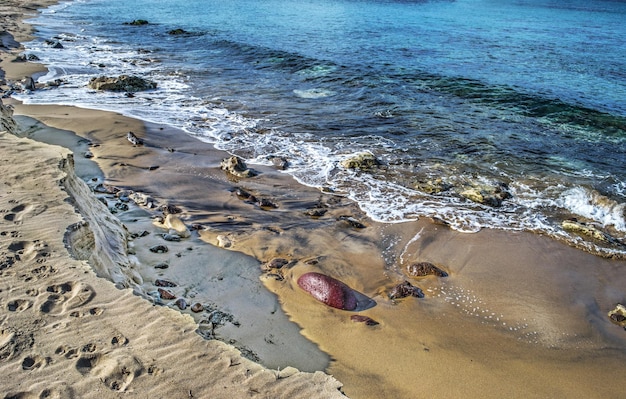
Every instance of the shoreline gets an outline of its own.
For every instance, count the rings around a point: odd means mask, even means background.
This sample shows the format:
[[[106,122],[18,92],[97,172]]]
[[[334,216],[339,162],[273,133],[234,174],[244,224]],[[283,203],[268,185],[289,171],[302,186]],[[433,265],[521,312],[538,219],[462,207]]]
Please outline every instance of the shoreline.
[[[171,202],[184,208],[184,222],[188,225],[198,224],[200,238],[216,247],[218,235],[228,237],[234,249],[256,258],[255,273],[260,274],[260,264],[285,257],[290,264],[277,276],[273,273],[262,276],[263,285],[276,295],[287,316],[302,328],[302,334],[333,357],[328,371],[344,383],[344,391],[351,397],[412,397],[416,395],[445,396],[519,397],[538,396],[567,397],[596,397],[618,394],[620,388],[607,386],[601,382],[618,378],[626,366],[624,331],[608,321],[606,314],[617,303],[626,301],[626,278],[620,272],[625,262],[599,258],[550,239],[532,234],[486,230],[473,234],[462,234],[426,220],[389,226],[368,220],[353,202],[297,184],[294,180],[270,168],[258,168],[261,174],[256,178],[231,181],[219,167],[223,153],[172,128],[114,116],[94,129],[89,123],[111,113],[60,106],[31,106],[15,104],[15,111],[53,127],[75,132],[83,141],[81,151],[91,151],[107,183],[151,195],[161,204]],[[381,323],[372,327],[350,321],[350,313],[329,308],[311,299],[296,285],[296,279],[306,271],[319,271],[333,276],[376,301],[375,306],[360,313]],[[388,292],[394,285],[408,278],[404,268],[414,261],[430,261],[445,268],[451,275],[446,279],[428,278],[410,281],[424,290],[426,299],[389,300]],[[140,294],[148,296],[155,269],[136,267],[134,272],[115,282],[130,285]],[[277,209],[267,210],[237,197],[234,192],[239,187],[279,204]],[[303,211],[322,202],[329,212],[315,220]],[[365,223],[366,229],[357,229],[339,221],[338,217],[347,215]],[[130,129],[145,141],[142,147],[132,147],[124,137]],[[134,248],[138,257],[151,258],[142,242],[136,238]],[[417,375],[424,378],[419,387],[411,386]],[[186,278],[183,272],[173,275],[178,279]],[[94,176],[95,168],[83,176]],[[224,251],[215,256],[225,258]]]

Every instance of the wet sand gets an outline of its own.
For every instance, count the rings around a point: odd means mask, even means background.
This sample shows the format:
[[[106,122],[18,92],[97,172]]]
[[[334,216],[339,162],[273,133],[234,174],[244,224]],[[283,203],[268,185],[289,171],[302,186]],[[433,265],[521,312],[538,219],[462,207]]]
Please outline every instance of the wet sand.
[[[485,229],[476,234],[462,234],[429,220],[398,224],[379,224],[368,219],[350,200],[303,186],[275,168],[252,166],[260,175],[245,179],[232,178],[219,168],[222,158],[229,156],[173,128],[149,124],[105,112],[55,106],[26,106],[14,103],[17,119],[24,128],[23,134],[44,141],[53,140],[49,128],[65,130],[63,144],[75,151],[77,173],[94,186],[100,182],[149,195],[158,204],[174,204],[183,210],[181,217],[193,236],[178,243],[164,242],[159,235],[167,230],[152,218],[162,212],[137,205],[115,214],[133,234],[145,230],[151,234],[129,242],[133,267],[110,270],[92,265],[96,273],[150,301],[178,307],[160,297],[154,283],[157,277],[178,283],[170,290],[190,303],[197,301],[215,308],[198,315],[186,308],[205,336],[231,342],[250,357],[272,367],[291,365],[310,371],[324,369],[344,384],[343,391],[352,398],[413,397],[620,397],[625,393],[619,381],[626,369],[626,331],[608,320],[607,313],[618,303],[626,303],[626,261],[603,259],[539,235]],[[311,270],[334,276],[376,302],[376,306],[357,312],[338,310],[319,303],[297,286],[297,277]],[[451,274],[447,277],[410,278],[405,267],[417,261],[433,262]],[[406,279],[423,290],[425,298],[388,299],[390,288]],[[235,195],[238,187],[275,204],[276,208],[265,208]],[[262,265],[275,258],[285,258],[289,263],[281,269],[263,273]],[[368,316],[380,324],[372,326],[350,320],[354,313]],[[172,249],[166,254],[152,254],[147,248],[163,243]],[[133,147],[125,137],[132,130],[145,144]],[[305,211],[322,205],[327,212],[321,217],[310,217]],[[352,227],[339,217],[348,216],[365,224],[365,228]],[[205,323],[218,311],[224,312],[224,323]],[[219,235],[230,239],[229,250],[217,248]],[[109,208],[115,209],[116,198],[102,194]],[[161,262],[168,263],[168,269],[154,269]],[[82,156],[87,150],[95,156],[90,160]]]

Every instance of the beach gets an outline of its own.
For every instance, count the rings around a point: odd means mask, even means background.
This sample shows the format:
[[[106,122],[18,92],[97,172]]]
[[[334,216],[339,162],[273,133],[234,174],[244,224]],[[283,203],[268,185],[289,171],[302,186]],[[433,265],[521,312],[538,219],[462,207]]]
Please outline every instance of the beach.
[[[108,112],[58,105],[25,105],[9,97],[1,140],[3,163],[1,202],[2,267],[0,271],[0,370],[4,397],[121,397],[312,397],[329,398],[498,397],[620,397],[624,390],[618,382],[626,369],[626,332],[606,315],[618,304],[626,302],[625,260],[600,257],[540,234],[489,229],[470,234],[458,232],[431,218],[401,223],[382,223],[373,221],[346,196],[301,185],[274,166],[253,166],[255,177],[237,177],[222,170],[222,164],[230,155],[177,129]],[[1,67],[6,81],[16,82],[46,70],[42,65],[12,61],[31,32],[20,19],[46,4],[28,6],[12,1],[2,9],[4,27]],[[325,274],[346,283],[366,305],[353,310],[334,309],[314,299],[297,284],[299,277],[310,271]],[[420,262],[433,263],[449,275],[412,277],[406,268]],[[422,289],[424,297],[389,298],[394,288],[405,280]],[[129,131],[142,142],[139,146],[128,141]]]

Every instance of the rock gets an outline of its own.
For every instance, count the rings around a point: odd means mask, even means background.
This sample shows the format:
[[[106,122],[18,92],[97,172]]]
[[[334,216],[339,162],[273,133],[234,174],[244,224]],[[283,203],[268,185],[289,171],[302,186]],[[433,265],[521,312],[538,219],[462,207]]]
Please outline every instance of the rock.
[[[94,157],[93,153],[91,151],[87,151],[83,154],[84,158],[90,159]]]
[[[62,44],[58,41],[50,40],[46,40],[45,43],[49,46],[56,49],[62,49],[64,48]]]
[[[191,311],[195,313],[198,313],[204,310],[204,308],[202,304],[198,303],[194,303],[191,308]]]
[[[257,204],[259,207],[267,209],[277,209],[278,207],[278,205],[272,201],[268,199],[264,198],[260,198],[262,199],[258,199]]]
[[[434,180],[429,180],[415,183],[415,188],[420,191],[430,194],[438,194],[449,190],[453,188],[453,185],[448,183],[443,182],[442,178],[438,178]]]
[[[310,272],[300,276],[297,281],[298,286],[322,303],[335,308],[345,310],[354,310],[357,306],[357,298],[353,290],[344,283],[329,276],[320,273]]]
[[[155,286],[160,287],[175,287],[178,285],[170,281],[161,279],[157,279],[156,281],[155,279]]]
[[[354,218],[350,216],[342,215],[344,216],[339,216],[337,219],[338,221],[342,221],[346,223],[351,227],[359,229],[362,229],[366,227],[365,225]]]
[[[274,258],[268,262],[261,265],[261,269],[264,271],[269,271],[273,269],[280,269],[284,266],[288,264],[290,262],[286,259],[282,258]]]
[[[118,77],[110,77],[104,76],[93,78],[89,81],[88,86],[89,88],[97,90],[135,92],[148,90],[157,88],[157,83],[135,76],[121,75]]]
[[[404,282],[393,287],[389,294],[389,298],[393,300],[393,299],[397,299],[404,298],[410,296],[420,298],[424,297],[423,291],[419,288],[414,286],[407,281]]]
[[[374,320],[369,317],[361,315],[353,315],[349,318],[354,322],[359,322],[364,323],[369,326],[373,326],[378,325],[380,323]]]
[[[174,29],[167,32],[170,35],[180,35],[187,34],[188,32],[180,28],[176,28],[178,29]]]
[[[130,130],[127,134],[127,139],[130,143],[134,145],[134,146],[143,145],[143,141],[139,138],[131,131]]]
[[[170,214],[178,214],[183,212],[182,209],[174,205],[168,203],[168,204],[161,205],[158,209],[166,216]]]
[[[168,247],[164,245],[157,245],[150,247],[149,250],[154,253],[167,253],[168,251]]]
[[[304,213],[309,216],[313,218],[316,218],[324,216],[327,212],[327,209],[321,208],[309,208],[311,209],[307,209]]]
[[[492,187],[488,186],[473,186],[461,192],[460,195],[474,202],[494,207],[499,207],[502,205],[502,201],[511,197],[508,187],[505,183],[498,183],[497,185]]]
[[[169,268],[169,264],[166,262],[162,262],[155,265],[154,266],[155,269],[165,269]]]
[[[167,233],[165,234],[161,234],[161,236],[164,240],[176,242],[181,241],[181,237],[177,234],[171,234]]]
[[[185,310],[187,307],[188,306],[186,300],[182,298],[180,298],[176,300],[175,305],[181,310]]]
[[[189,230],[180,218],[172,214],[169,214],[165,217],[164,224],[168,229],[172,230],[182,238],[187,238],[191,236],[191,234]]]
[[[271,155],[267,157],[268,161],[269,159],[275,167],[280,170],[285,170],[288,168],[289,164],[288,160],[286,158]]]
[[[114,208],[117,210],[124,212],[129,210],[129,205],[123,202],[117,202],[114,204]]]
[[[133,192],[128,195],[129,199],[139,206],[150,208],[154,208],[156,203],[156,200],[155,200],[146,194],[137,192]]]
[[[236,188],[234,192],[240,200],[250,201],[253,202],[257,202],[257,200],[255,196],[245,190],[241,188]]]
[[[218,242],[218,246],[222,248],[228,248],[232,247],[232,242],[230,238],[228,236],[224,235],[218,235],[216,238]]]
[[[150,234],[150,232],[145,230],[142,230],[142,231],[135,233],[131,233],[131,238],[135,239],[136,238],[141,238],[146,236]]]
[[[353,156],[340,162],[342,166],[348,169],[358,169],[369,172],[381,165],[380,161],[372,154],[368,152],[364,152]]]
[[[158,290],[160,298],[168,300],[175,299],[176,297],[174,294],[167,290],[160,288]]]
[[[430,275],[434,275],[440,277],[446,277],[449,275],[446,272],[429,262],[420,262],[418,263],[410,264],[407,268],[408,274],[413,277],[421,277]]]
[[[124,25],[141,26],[150,24],[149,23],[147,20],[139,19],[138,20],[134,20],[130,22],[124,22]]]
[[[23,54],[19,55],[11,62],[21,62],[34,61],[38,61],[40,60],[39,57],[33,54],[27,54],[29,55]]]
[[[611,310],[608,314],[609,318],[613,323],[625,328],[626,330],[626,308],[625,306],[621,304],[617,304],[615,309]]]
[[[232,156],[229,158],[224,159],[221,163],[221,169],[237,177],[244,178],[255,176],[257,173],[251,169],[248,168],[244,161],[240,158],[236,156]]]
[[[593,225],[588,223],[581,222],[575,219],[570,219],[562,221],[562,226],[564,230],[576,233],[582,235],[587,236],[599,241],[610,243],[619,244],[618,240],[607,233],[602,231]]]
[[[26,77],[20,82],[23,90],[34,91],[36,88],[34,79],[31,77]]]

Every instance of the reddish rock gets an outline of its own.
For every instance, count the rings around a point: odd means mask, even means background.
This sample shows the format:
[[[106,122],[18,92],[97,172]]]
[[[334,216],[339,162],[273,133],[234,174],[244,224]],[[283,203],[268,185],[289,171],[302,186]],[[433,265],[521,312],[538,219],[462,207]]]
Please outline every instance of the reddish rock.
[[[431,263],[427,262],[420,262],[412,264],[407,267],[407,271],[410,276],[416,277],[420,277],[430,275],[434,275],[440,277],[447,277],[449,274]]]
[[[316,299],[324,303],[329,306],[339,309],[346,310],[354,310],[357,306],[357,298],[353,290],[344,283],[333,278],[320,273],[311,272],[301,275],[297,282],[300,287],[311,295]]]
[[[203,305],[199,303],[194,303],[191,308],[192,312],[197,313],[198,313],[204,310],[204,309]]]
[[[176,298],[176,296],[169,291],[161,288],[159,288],[158,291],[161,299],[171,300]]]

